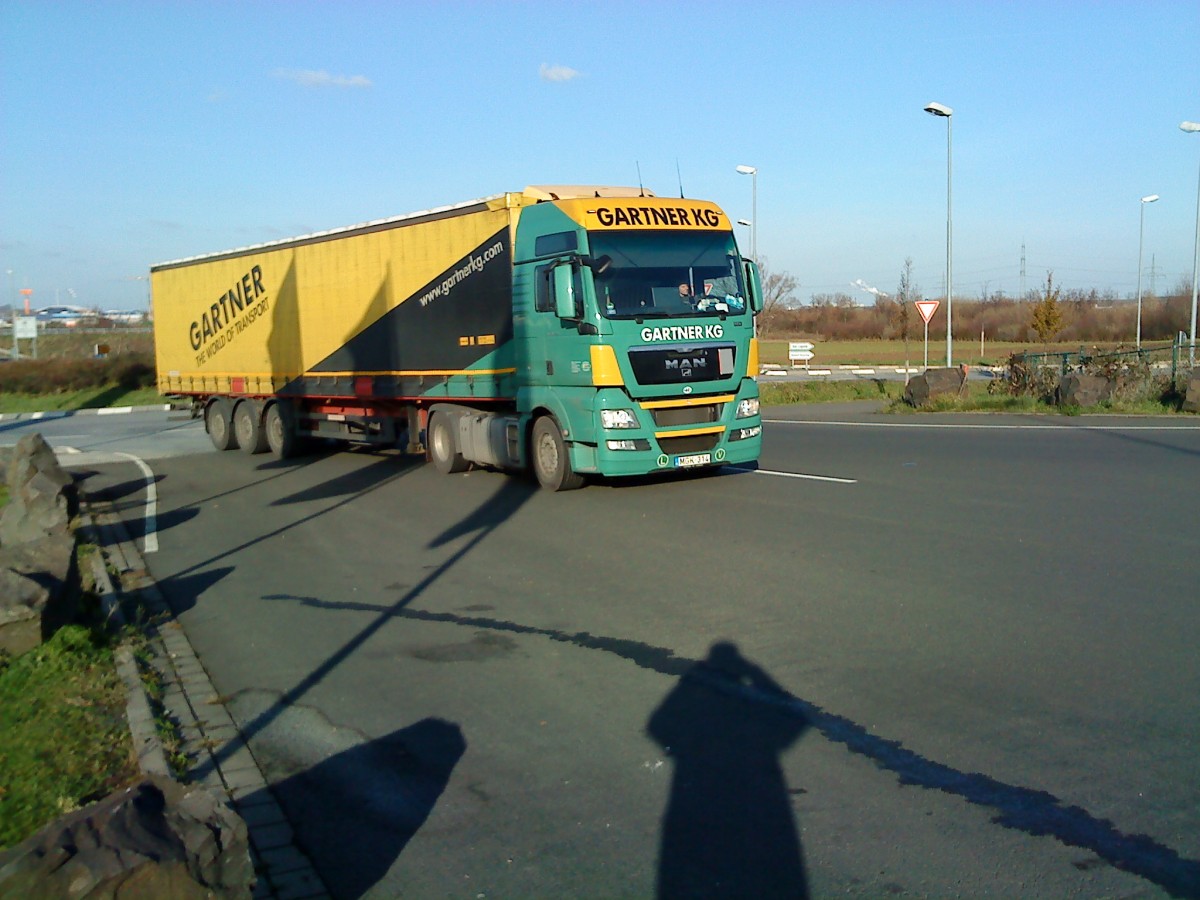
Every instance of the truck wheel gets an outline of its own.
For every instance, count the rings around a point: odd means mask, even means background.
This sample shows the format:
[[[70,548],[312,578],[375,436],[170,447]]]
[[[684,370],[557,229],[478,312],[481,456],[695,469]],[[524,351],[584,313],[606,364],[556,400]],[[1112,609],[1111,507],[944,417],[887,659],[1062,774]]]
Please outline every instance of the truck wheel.
[[[299,454],[302,441],[296,432],[291,420],[290,410],[283,410],[280,402],[275,402],[268,407],[264,420],[263,430],[268,447],[273,455],[280,459],[286,459]]]
[[[219,451],[234,449],[238,446],[237,438],[232,427],[230,402],[224,398],[217,398],[208,405],[205,411],[205,423],[206,429],[215,448]]]
[[[451,474],[465,471],[469,465],[457,448],[456,437],[452,428],[450,416],[436,412],[429,420],[428,429],[428,440],[430,455],[438,471],[443,474]]]
[[[248,454],[256,454],[264,452],[268,447],[267,438],[255,404],[248,401],[243,401],[238,404],[234,411],[233,420],[233,428],[239,447]]]
[[[555,420],[549,416],[543,416],[536,421],[533,428],[531,446],[533,466],[537,478],[542,487],[554,491],[573,490],[583,486],[584,477],[571,469],[568,451],[560,429]]]

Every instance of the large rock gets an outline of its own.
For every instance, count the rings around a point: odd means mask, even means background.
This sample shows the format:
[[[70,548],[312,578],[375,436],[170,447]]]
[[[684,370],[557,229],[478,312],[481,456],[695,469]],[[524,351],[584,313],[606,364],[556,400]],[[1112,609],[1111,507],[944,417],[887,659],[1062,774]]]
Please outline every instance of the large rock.
[[[1185,397],[1182,407],[1183,411],[1189,412],[1200,413],[1200,374],[1193,373],[1190,379],[1185,393]]]
[[[0,547],[41,539],[48,534],[65,534],[70,532],[72,518],[78,510],[78,495],[70,475],[63,470],[52,449],[38,432],[24,437],[17,443],[7,467],[6,477],[10,501],[0,514]]]
[[[14,848],[0,853],[0,896],[35,899],[72,898],[91,900],[159,900],[163,898],[250,898],[254,879],[245,822],[205,788],[182,786],[167,778],[150,776],[98,802],[59,819]]]
[[[1062,406],[1070,406],[1087,407],[1094,406],[1112,397],[1114,386],[1113,382],[1102,376],[1077,373],[1070,373],[1062,377],[1057,392],[1057,405]]]
[[[945,394],[958,394],[962,389],[966,376],[965,366],[955,368],[940,368],[928,369],[924,372],[911,378],[905,390],[904,399],[913,406],[918,407],[926,405],[931,398]]]
[[[15,656],[25,652],[51,637],[59,628],[71,622],[77,614],[81,591],[75,539],[71,534],[54,534],[14,546],[0,547],[0,648]]]

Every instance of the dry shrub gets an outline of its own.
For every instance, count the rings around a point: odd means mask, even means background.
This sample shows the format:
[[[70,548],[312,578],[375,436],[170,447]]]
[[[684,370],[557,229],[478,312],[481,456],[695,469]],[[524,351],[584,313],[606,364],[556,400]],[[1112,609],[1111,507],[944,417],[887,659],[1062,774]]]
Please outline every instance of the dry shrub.
[[[39,359],[20,359],[0,365],[0,393],[33,394],[50,394],[67,393],[115,385],[127,390],[153,386],[155,382],[155,370],[151,359],[147,354],[134,353],[95,359],[71,358]]]

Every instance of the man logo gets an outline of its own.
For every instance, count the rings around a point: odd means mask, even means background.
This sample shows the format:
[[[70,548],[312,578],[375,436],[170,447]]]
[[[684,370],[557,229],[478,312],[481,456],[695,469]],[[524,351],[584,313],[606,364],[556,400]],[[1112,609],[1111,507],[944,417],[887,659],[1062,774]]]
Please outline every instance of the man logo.
[[[707,359],[703,357],[689,358],[685,357],[681,359],[676,359],[668,358],[664,360],[665,369],[669,371],[675,370],[679,371],[681,378],[692,378],[694,369],[707,369]]]

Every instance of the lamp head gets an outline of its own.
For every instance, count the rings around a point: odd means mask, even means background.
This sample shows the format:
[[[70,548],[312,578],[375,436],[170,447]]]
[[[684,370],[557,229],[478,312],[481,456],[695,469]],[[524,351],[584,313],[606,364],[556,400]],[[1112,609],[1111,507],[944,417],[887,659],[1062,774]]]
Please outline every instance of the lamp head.
[[[744,165],[739,165],[735,168],[737,173],[745,175],[756,175],[757,171],[756,167]]]
[[[738,225],[747,226],[752,226],[752,222],[750,220],[742,219],[738,219],[737,222]]]
[[[1153,194],[1141,198],[1142,204],[1155,202],[1160,199],[1158,194]]]
[[[953,113],[953,109],[937,102],[930,102],[923,108],[926,112],[939,117],[951,117]]]

